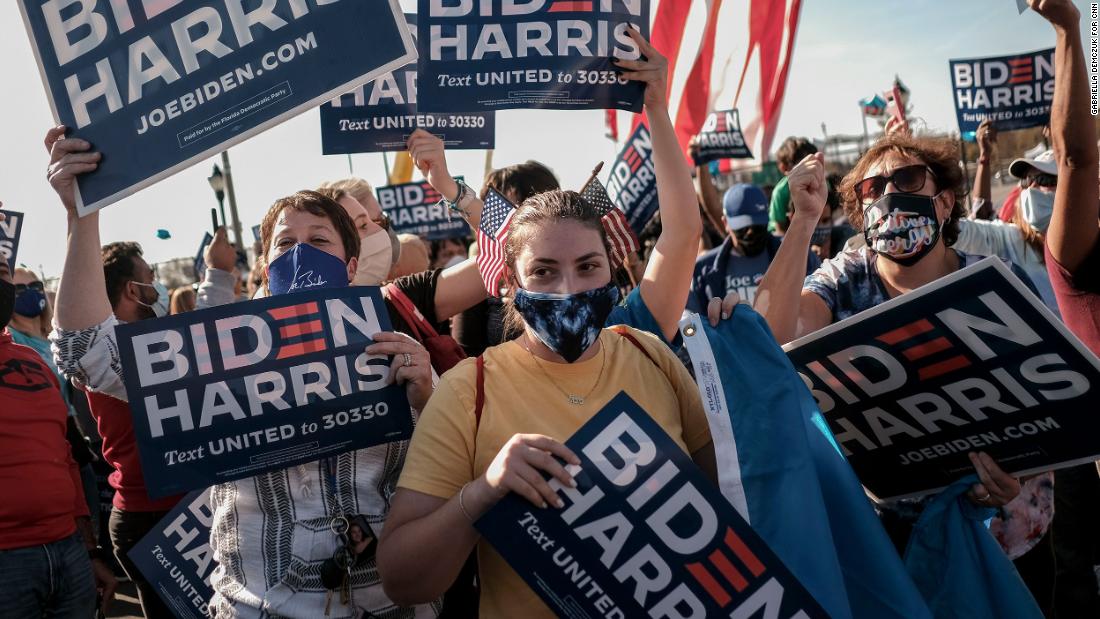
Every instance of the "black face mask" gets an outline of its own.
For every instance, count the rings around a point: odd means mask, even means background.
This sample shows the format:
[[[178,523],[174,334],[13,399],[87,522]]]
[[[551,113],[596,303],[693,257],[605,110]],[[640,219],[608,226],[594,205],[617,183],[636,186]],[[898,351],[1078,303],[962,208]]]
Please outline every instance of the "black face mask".
[[[14,284],[6,281],[0,280],[0,329],[6,328],[12,318],[16,296]]]
[[[939,241],[942,227],[938,219],[933,197],[906,193],[890,193],[882,196],[864,209],[864,234],[867,246],[879,255],[903,266],[912,266],[933,250]]]
[[[741,254],[747,257],[756,256],[763,252],[767,246],[769,234],[765,225],[755,225],[736,230],[732,233],[735,240],[736,247]]]

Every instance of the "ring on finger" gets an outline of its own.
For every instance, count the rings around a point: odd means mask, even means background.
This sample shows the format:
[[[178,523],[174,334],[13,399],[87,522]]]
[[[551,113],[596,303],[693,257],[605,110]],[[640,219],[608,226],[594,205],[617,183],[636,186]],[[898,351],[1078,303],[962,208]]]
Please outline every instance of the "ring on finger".
[[[404,357],[404,367],[409,367],[413,365],[412,356],[408,353],[403,353]]]
[[[985,496],[981,497],[975,497],[975,499],[979,502],[984,503],[988,502],[991,498],[991,493],[987,493]]]

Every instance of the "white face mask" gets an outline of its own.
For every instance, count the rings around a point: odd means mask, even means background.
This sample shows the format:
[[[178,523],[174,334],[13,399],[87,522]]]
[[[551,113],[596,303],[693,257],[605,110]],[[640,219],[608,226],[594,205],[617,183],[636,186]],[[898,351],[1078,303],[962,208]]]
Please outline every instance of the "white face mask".
[[[1036,188],[1030,188],[1022,191],[1019,198],[1019,204],[1023,218],[1029,225],[1041,232],[1045,232],[1050,222],[1054,206],[1054,192],[1041,190]]]
[[[356,274],[352,281],[352,285],[363,286],[377,286],[386,280],[392,267],[393,259],[393,250],[388,232],[384,229],[380,229],[362,239]]]
[[[161,318],[169,315],[169,301],[170,293],[164,285],[160,282],[155,280],[153,284],[147,284],[135,281],[129,282],[144,287],[152,288],[157,292],[158,296],[157,300],[153,303],[149,304],[139,300],[138,303],[152,310],[156,318]]]

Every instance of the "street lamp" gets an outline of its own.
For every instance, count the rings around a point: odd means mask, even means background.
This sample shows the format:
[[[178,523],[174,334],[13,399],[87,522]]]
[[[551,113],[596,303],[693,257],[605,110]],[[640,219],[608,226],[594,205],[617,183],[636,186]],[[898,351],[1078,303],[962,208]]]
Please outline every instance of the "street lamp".
[[[224,204],[226,185],[225,177],[217,164],[214,164],[212,175],[207,179],[210,186],[215,193],[218,202],[222,225],[227,225],[227,221]]]

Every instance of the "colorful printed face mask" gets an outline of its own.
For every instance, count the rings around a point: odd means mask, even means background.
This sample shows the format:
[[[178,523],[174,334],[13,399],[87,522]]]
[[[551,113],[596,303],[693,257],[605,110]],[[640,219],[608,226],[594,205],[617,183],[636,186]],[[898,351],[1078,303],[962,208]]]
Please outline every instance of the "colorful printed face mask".
[[[864,235],[868,246],[878,254],[903,266],[912,266],[932,250],[939,241],[941,228],[937,215],[933,197],[903,193],[890,193],[882,196],[864,209]]]
[[[344,287],[348,285],[347,265],[337,257],[307,244],[299,243],[273,261],[268,266],[268,288],[272,296],[316,288]]]
[[[613,282],[603,287],[575,294],[534,293],[523,289],[516,289],[514,297],[514,306],[541,342],[568,362],[573,364],[595,342],[608,317],[620,299],[620,292]]]

